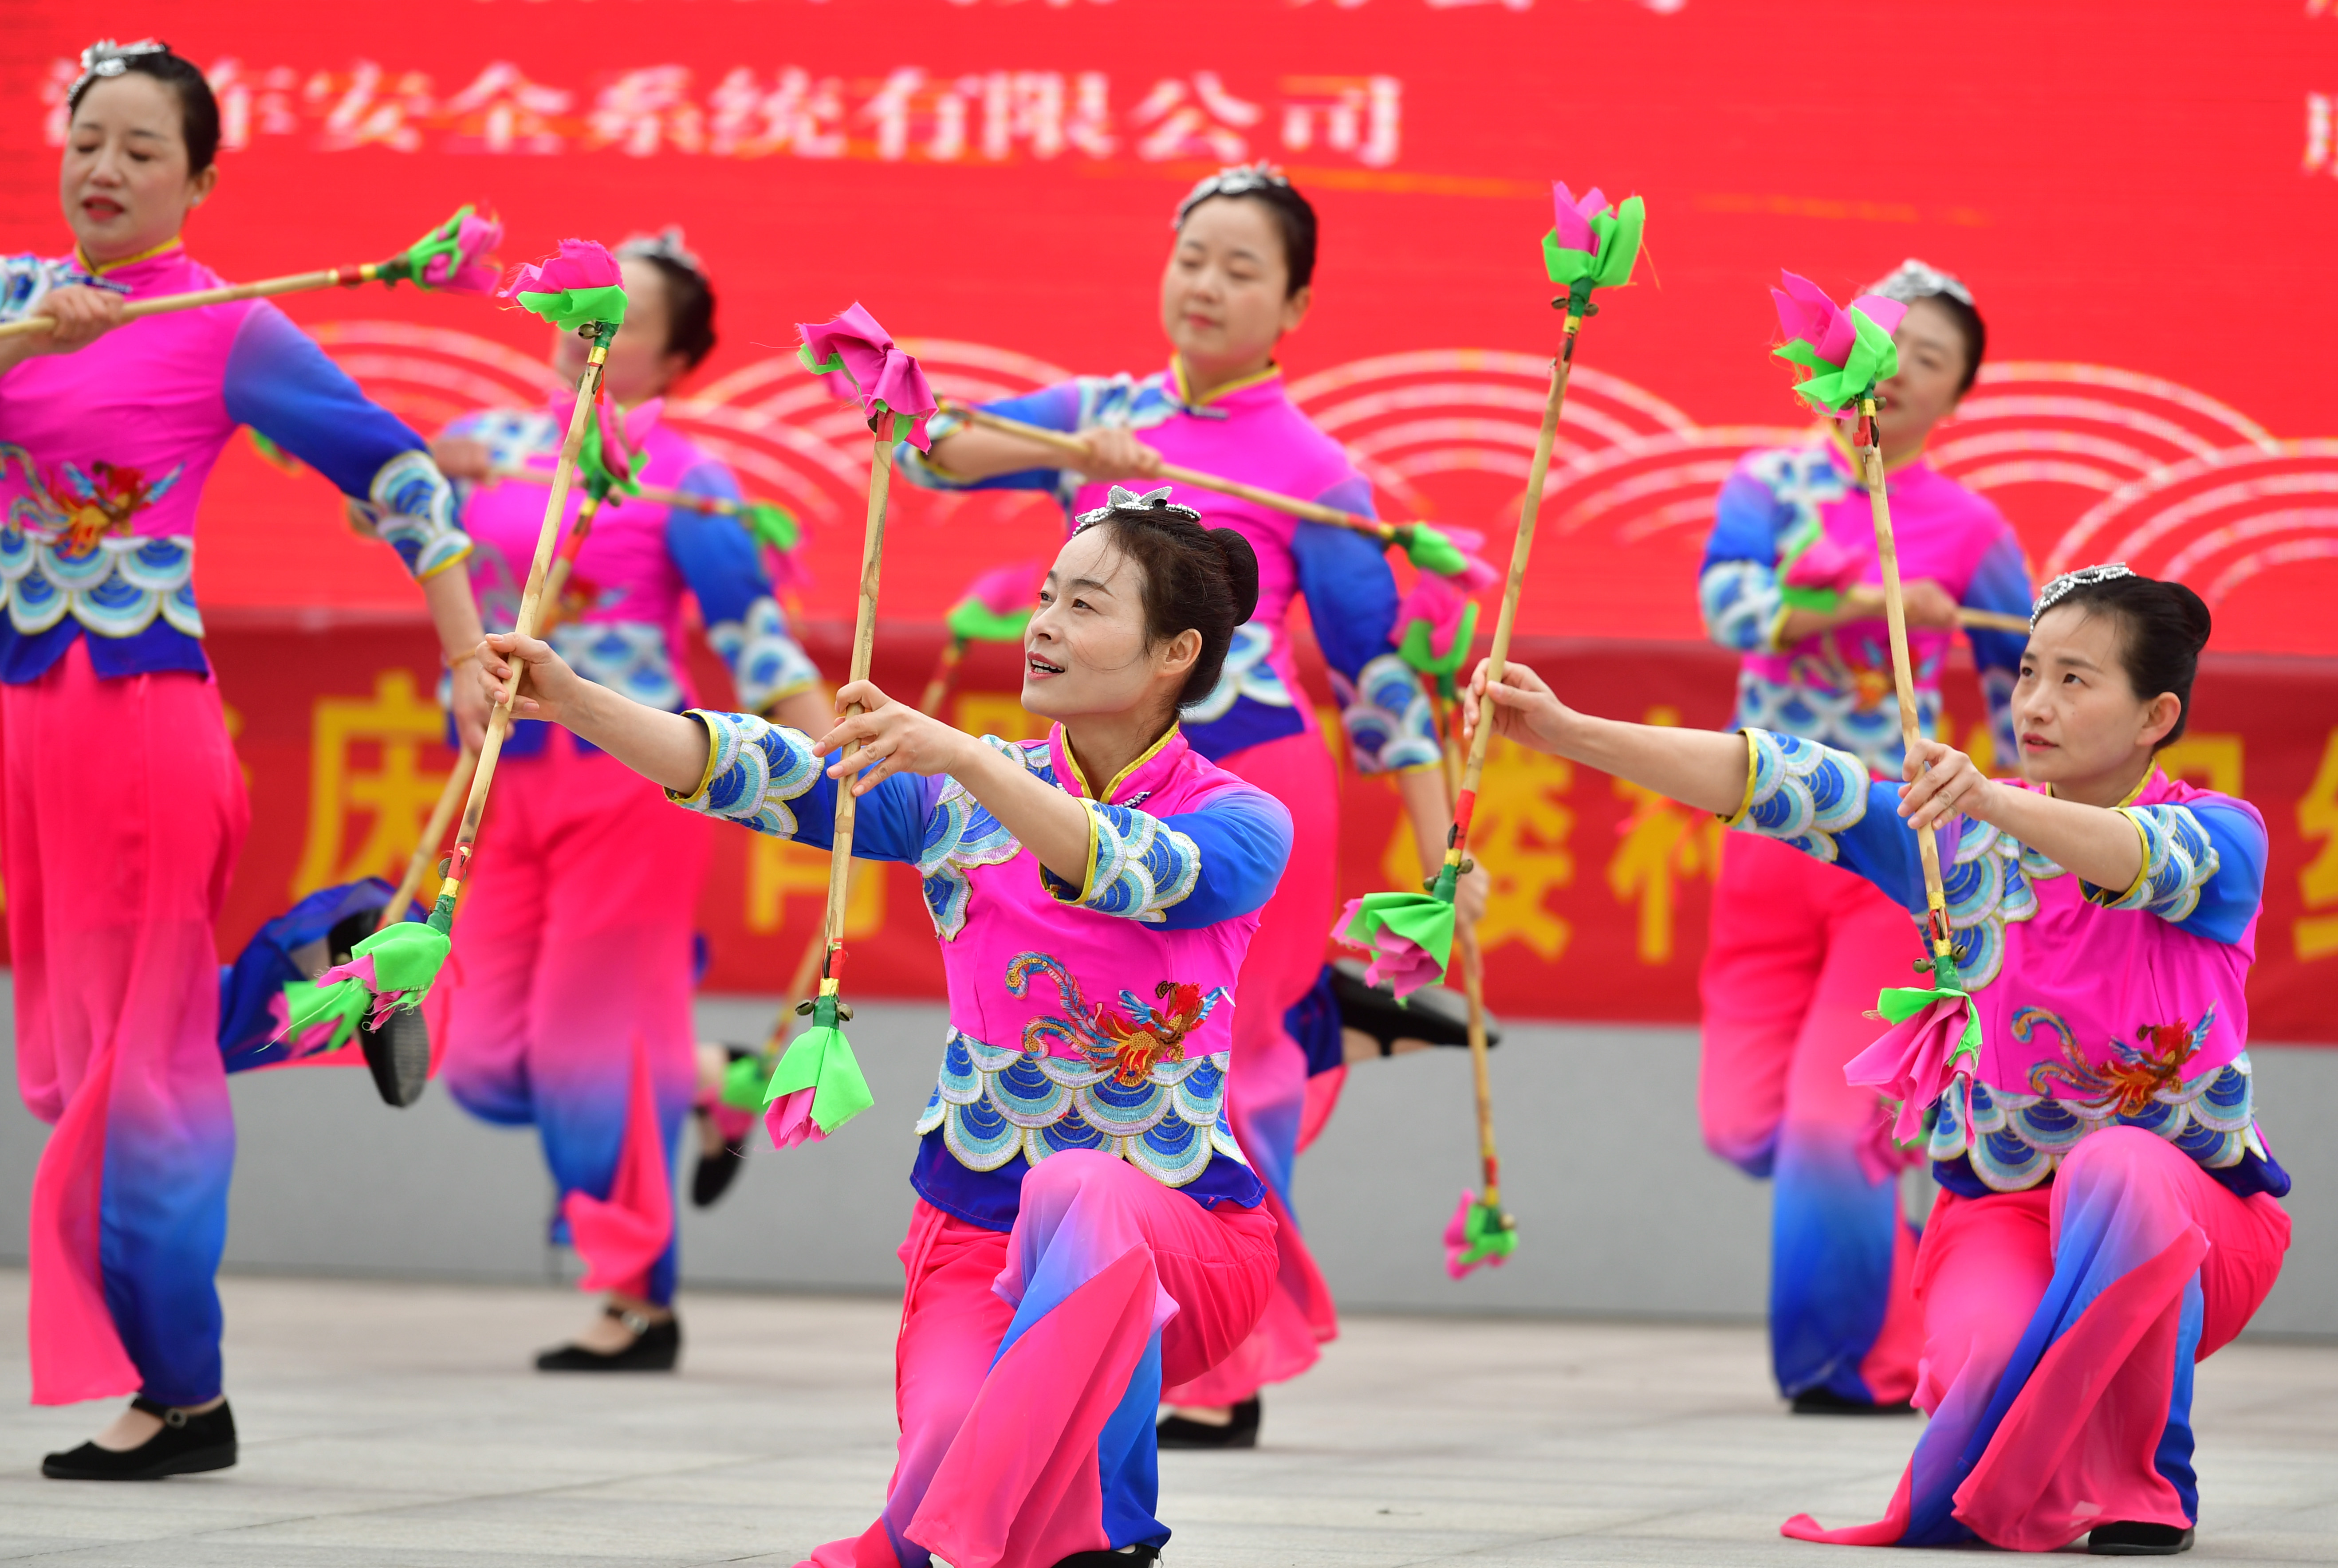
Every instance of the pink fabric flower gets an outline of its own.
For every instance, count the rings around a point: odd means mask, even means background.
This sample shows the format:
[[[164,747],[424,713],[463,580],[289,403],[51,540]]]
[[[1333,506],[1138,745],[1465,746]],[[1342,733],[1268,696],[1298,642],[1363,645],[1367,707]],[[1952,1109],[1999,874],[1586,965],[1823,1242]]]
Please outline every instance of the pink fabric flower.
[[[1044,564],[1027,560],[986,572],[972,581],[965,596],[978,601],[990,614],[1005,617],[1031,609],[1037,582],[1044,576]]]
[[[1453,580],[1424,573],[1399,606],[1397,623],[1400,629],[1416,621],[1429,623],[1430,652],[1441,661],[1450,656],[1455,640],[1470,601]]]
[[[1558,244],[1565,249],[1597,255],[1598,240],[1589,220],[1608,210],[1610,204],[1596,186],[1577,200],[1564,181],[1553,181],[1556,233]]]
[[[1842,593],[1854,584],[1864,572],[1867,557],[1848,551],[1821,529],[1807,547],[1792,558],[1783,575],[1786,583],[1791,586]]]
[[[811,1112],[816,1091],[813,1087],[791,1093],[771,1102],[765,1110],[764,1122],[775,1147],[781,1149],[791,1148],[805,1142],[824,1141],[825,1134],[812,1118]]]
[[[830,388],[840,397],[858,397],[873,429],[879,415],[889,413],[910,424],[905,438],[922,452],[929,446],[925,423],[938,407],[917,359],[898,348],[885,329],[857,302],[827,324],[799,324],[803,345],[800,357],[807,368],[828,378]]]
[[[496,298],[506,305],[516,306],[521,293],[558,293],[564,291],[623,286],[622,271],[614,257],[598,242],[572,238],[562,240],[558,250],[536,262],[520,264],[506,272],[496,290]]]
[[[1837,367],[1847,362],[1856,332],[1845,310],[1836,306],[1821,288],[1799,275],[1782,271],[1783,288],[1772,289],[1783,334],[1789,342],[1799,339],[1809,344],[1820,358]],[[1851,302],[1887,333],[1894,331],[1908,308],[1904,303],[1876,295],[1862,295]]]
[[[1850,1085],[1873,1088],[1901,1103],[1891,1133],[1901,1143],[1912,1142],[1922,1132],[1922,1115],[1958,1075],[1950,1064],[1971,1020],[1970,998],[1960,992],[1937,997],[1901,1021],[1844,1067],[1844,1078]]]
[[[459,220],[455,237],[456,253],[435,255],[423,267],[422,280],[435,287],[458,292],[486,294],[496,289],[498,275],[486,260],[505,237],[502,225],[493,218],[469,213]]]

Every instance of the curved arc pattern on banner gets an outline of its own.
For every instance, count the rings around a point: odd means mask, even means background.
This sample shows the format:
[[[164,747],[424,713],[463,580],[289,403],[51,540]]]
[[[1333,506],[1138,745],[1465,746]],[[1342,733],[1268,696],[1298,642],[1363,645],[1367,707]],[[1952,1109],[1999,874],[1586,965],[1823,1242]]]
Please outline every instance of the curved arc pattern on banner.
[[[2213,606],[2245,583],[2287,564],[2338,559],[2338,439],[2278,439],[2245,414],[2191,387],[2114,367],[2058,361],[2009,361],[1989,365],[1930,454],[1939,470],[1979,492],[2019,491],[2025,530],[2035,543],[2063,516],[2038,569],[2047,575],[2086,559],[2127,559],[2140,570],[2189,581]],[[1549,369],[1547,358],[1467,348],[1415,349],[1363,358],[1295,379],[1291,397],[1348,450],[1397,514],[1437,514],[1423,481],[1472,471],[1523,482]],[[1544,505],[1562,536],[1601,526],[1613,546],[1632,548],[1709,522],[1714,492],[1746,451],[1812,438],[1809,426],[1700,426],[1675,404],[1616,374],[1585,366],[1576,371]],[[865,479],[864,426],[790,355],[743,364],[668,407],[666,417],[761,489],[823,522],[851,514]],[[457,330],[358,318],[317,324],[316,338],[368,390],[400,414],[433,428],[470,407],[535,404],[555,387],[549,368],[501,342]],[[1017,395],[1070,377],[1060,366],[999,346],[938,338],[905,340],[944,396],[974,402]]]

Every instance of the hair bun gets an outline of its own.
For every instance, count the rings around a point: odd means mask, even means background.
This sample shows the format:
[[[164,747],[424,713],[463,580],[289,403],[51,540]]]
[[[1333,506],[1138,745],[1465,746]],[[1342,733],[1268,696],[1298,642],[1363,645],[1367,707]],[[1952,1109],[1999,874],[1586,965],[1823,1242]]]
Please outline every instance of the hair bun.
[[[2196,652],[2205,646],[2211,636],[2213,621],[2210,610],[2198,594],[2186,584],[2170,580],[2164,583],[2193,637]]]
[[[1256,553],[1248,540],[1236,529],[1214,526],[1207,532],[1223,559],[1237,612],[1237,623],[1248,622],[1255,612],[1259,597],[1259,565]]]

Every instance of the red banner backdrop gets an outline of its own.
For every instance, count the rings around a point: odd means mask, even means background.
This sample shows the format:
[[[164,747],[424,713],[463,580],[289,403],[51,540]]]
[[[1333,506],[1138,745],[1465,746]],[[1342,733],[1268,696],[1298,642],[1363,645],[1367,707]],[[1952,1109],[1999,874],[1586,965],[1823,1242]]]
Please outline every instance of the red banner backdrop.
[[[159,32],[212,73],[226,114],[223,181],[188,238],[231,278],[384,256],[467,199],[500,209],[519,258],[575,232],[608,240],[679,221],[717,277],[723,344],[673,415],[815,524],[802,614],[825,636],[849,613],[864,437],[792,366],[792,325],[862,299],[960,397],[1162,362],[1152,294],[1175,196],[1197,173],[1237,158],[1280,161],[1319,204],[1326,231],[1313,315],[1286,347],[1294,395],[1375,479],[1383,510],[1479,526],[1507,550],[1555,324],[1536,250],[1552,175],[1649,198],[1651,260],[1641,288],[1611,296],[1586,336],[1524,611],[1524,630],[1596,710],[1718,723],[1728,701],[1727,660],[1697,645],[1693,573],[1714,488],[1739,451],[1797,433],[1763,289],[1781,264],[1845,289],[1917,253],[1969,279],[1992,327],[1992,362],[1934,457],[2012,516],[2038,570],[2117,556],[2194,583],[2216,607],[2218,651],[2184,765],[2249,790],[2275,833],[2257,1018],[2267,1037],[2338,1038],[2305,997],[2338,951],[2338,681],[2304,656],[2338,652],[2337,388],[2308,348],[2333,340],[2338,302],[2317,274],[2337,235],[2337,8],[1933,1],[1827,14],[1730,0],[414,0],[393,10],[242,0],[184,6],[0,1],[0,246],[62,251],[53,172],[71,55],[91,37]],[[347,537],[323,484],[236,450],[211,481],[197,577],[260,809],[229,936],[298,886],[389,863],[438,769],[412,592],[383,552]],[[1692,1017],[1711,828],[1559,764],[1513,758],[1497,770],[1494,863],[1510,881],[1489,932],[1496,1004],[1528,1016]],[[286,301],[357,377],[427,431],[466,407],[534,399],[544,388],[542,329],[476,302],[367,291]],[[929,663],[938,614],[982,564],[1051,549],[1060,521],[1043,502],[911,495],[898,502],[879,670],[913,687]],[[791,965],[811,900],[807,867],[777,849],[740,846],[708,890],[719,985],[768,988]],[[911,886],[872,878],[862,898],[904,995],[938,979]],[[1395,813],[1380,786],[1350,789],[1346,880],[1383,882]],[[371,632],[296,632],[287,613],[387,617]],[[1014,715],[977,662],[968,717]]]

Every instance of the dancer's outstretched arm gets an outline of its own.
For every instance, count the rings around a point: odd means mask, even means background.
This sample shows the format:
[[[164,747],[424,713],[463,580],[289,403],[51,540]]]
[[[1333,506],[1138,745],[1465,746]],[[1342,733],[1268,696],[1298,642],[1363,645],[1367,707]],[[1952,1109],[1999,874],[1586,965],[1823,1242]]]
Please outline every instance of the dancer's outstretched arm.
[[[1751,777],[1748,742],[1742,734],[1643,725],[1594,718],[1568,709],[1531,668],[1510,662],[1493,694],[1496,734],[1637,783],[1695,808],[1734,818],[1746,803]],[[2144,867],[2143,830],[2120,811],[2067,800],[1990,779],[1966,755],[1940,741],[1920,739],[1908,753],[1905,786],[1875,784],[1910,829],[1945,827],[1960,815],[1989,823],[2094,886],[2117,890],[2133,887]],[[1486,690],[1487,667],[1481,662],[1464,708],[1465,734],[1473,730],[1479,699]]]
[[[1086,883],[1090,860],[1090,820],[1078,799],[1041,781],[1014,760],[979,740],[889,698],[870,682],[855,682],[838,692],[839,707],[862,703],[869,711],[840,721],[812,743],[813,753],[824,756],[858,744],[868,748],[855,792],[862,796],[894,773],[947,774],[959,781],[1047,869],[1076,887]],[[705,780],[712,740],[705,725],[689,716],[655,710],[577,675],[545,641],[500,632],[485,638],[482,666],[500,690],[515,662],[526,668],[526,681],[513,715],[558,723],[678,797],[694,794]],[[842,779],[846,767],[840,760],[827,769],[830,778]]]
[[[1492,689],[1495,733],[1532,749],[1574,760],[1653,789],[1684,804],[1727,818],[1737,813],[1745,797],[1748,771],[1747,741],[1737,733],[1651,726],[1595,718],[1568,709],[1532,668],[1509,661],[1501,683]],[[1480,662],[1463,707],[1465,741],[1473,737],[1478,712],[1487,688],[1488,663]]]

